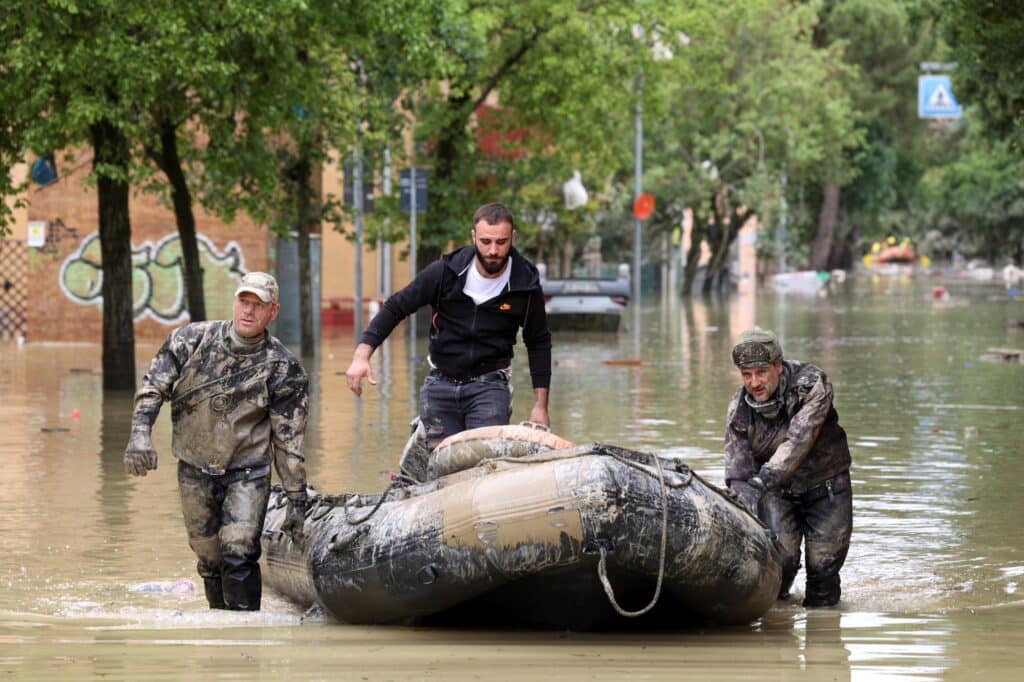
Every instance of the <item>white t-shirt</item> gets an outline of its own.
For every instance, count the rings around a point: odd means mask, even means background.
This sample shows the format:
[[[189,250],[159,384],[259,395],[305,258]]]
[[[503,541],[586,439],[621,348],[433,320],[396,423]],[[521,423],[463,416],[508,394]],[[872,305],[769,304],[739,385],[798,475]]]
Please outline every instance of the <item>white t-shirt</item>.
[[[494,278],[489,278],[482,276],[476,266],[476,257],[469,266],[463,292],[472,299],[478,305],[499,295],[507,288],[510,278],[512,257],[509,256],[506,266],[500,275]]]

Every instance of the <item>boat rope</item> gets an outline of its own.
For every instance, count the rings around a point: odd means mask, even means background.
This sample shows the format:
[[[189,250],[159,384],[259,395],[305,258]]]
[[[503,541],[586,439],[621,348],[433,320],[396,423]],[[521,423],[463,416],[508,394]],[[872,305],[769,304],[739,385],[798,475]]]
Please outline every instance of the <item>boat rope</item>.
[[[606,563],[607,549],[603,543],[599,545],[600,557],[598,564],[598,575],[610,603],[619,615],[630,618],[642,616],[651,610],[655,606],[659,599],[664,577],[668,540],[667,536],[668,518],[668,492],[660,460],[655,453],[650,453],[657,469],[662,498],[662,526],[661,531],[659,565],[655,592],[649,604],[645,607],[636,611],[627,611],[618,604],[612,587],[607,575]],[[616,459],[622,459],[613,454]]]
[[[495,470],[495,463],[500,462],[519,465],[524,465],[576,458],[587,455],[597,455],[611,457],[623,464],[650,476],[655,476],[653,469],[664,486],[664,475],[661,469],[660,460],[655,455],[656,467],[651,467],[632,460],[622,455],[619,448],[598,444],[576,446],[571,448],[545,451],[519,457],[500,456],[483,458],[477,465]],[[676,470],[681,474],[682,478],[677,482],[673,483],[672,487],[681,487],[689,485],[693,479],[697,478],[707,485],[695,472],[684,464],[679,463]]]
[[[403,484],[399,481],[394,481],[381,493],[377,502],[371,510],[360,519],[354,520],[349,517],[349,508],[347,504],[343,505],[345,521],[350,525],[359,525],[369,520],[380,508],[387,499],[389,493],[394,489]]]

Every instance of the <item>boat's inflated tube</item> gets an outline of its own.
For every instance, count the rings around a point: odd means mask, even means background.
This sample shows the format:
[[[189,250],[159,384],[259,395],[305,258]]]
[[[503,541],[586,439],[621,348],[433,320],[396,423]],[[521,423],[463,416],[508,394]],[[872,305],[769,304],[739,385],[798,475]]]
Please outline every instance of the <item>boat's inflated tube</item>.
[[[523,424],[482,427],[458,433],[443,440],[429,457],[427,468],[427,480],[433,480],[472,467],[484,460],[498,458],[519,458],[553,450],[560,450],[574,447],[573,443],[544,429]]]

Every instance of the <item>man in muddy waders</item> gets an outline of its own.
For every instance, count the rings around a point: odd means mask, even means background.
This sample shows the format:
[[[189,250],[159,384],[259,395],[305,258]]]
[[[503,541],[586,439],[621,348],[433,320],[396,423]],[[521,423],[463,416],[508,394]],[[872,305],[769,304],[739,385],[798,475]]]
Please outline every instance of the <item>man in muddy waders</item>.
[[[538,269],[514,248],[515,231],[513,214],[502,204],[492,203],[480,207],[473,216],[472,244],[453,251],[427,266],[410,284],[387,299],[362,334],[346,373],[347,386],[357,395],[361,395],[363,378],[376,385],[370,362],[371,355],[402,320],[426,305],[432,306],[428,359],[431,369],[420,391],[419,420],[402,456],[401,469],[410,479],[424,480],[427,456],[444,438],[464,430],[484,426],[508,424],[511,416],[510,365],[519,328],[527,351],[534,396],[529,421],[549,427],[548,399],[551,371],[551,343]]]
[[[840,571],[848,552],[852,528],[851,458],[847,438],[833,406],[833,388],[824,372],[812,364],[783,360],[781,347],[774,332],[756,327],[743,333],[732,350],[732,360],[741,373],[743,384],[732,399],[728,409],[725,442],[727,486],[778,535],[783,551],[783,578],[779,599],[786,599],[800,565],[801,541],[805,544],[806,580],[804,607],[835,606],[841,596]]]
[[[234,610],[259,610],[261,602],[260,539],[268,503],[272,460],[288,500],[284,528],[297,543],[302,541],[306,495],[304,459],[301,453],[308,407],[308,380],[300,363],[265,327],[279,315],[278,285],[272,275],[252,271],[243,277],[234,297],[233,320],[191,323],[172,332],[153,360],[136,395],[131,434],[124,456],[125,470],[136,477],[157,468],[157,455],[151,440],[151,430],[163,402],[172,403],[172,451],[178,460],[177,475],[185,524],[210,607]]]

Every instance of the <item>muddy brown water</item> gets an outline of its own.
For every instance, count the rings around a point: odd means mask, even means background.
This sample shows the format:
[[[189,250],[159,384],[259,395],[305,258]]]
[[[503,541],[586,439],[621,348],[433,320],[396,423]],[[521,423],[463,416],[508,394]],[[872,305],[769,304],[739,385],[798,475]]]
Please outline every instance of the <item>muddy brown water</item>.
[[[843,601],[838,609],[805,611],[796,600],[778,604],[758,622],[742,628],[607,634],[347,626],[302,611],[270,593],[257,615],[208,611],[196,583],[178,504],[166,409],[154,430],[161,467],[144,479],[125,476],[120,459],[128,434],[132,396],[102,392],[98,346],[0,342],[0,451],[5,489],[0,499],[0,672],[6,679],[351,679],[355,680],[598,679],[724,679],[923,680],[958,679],[1017,680],[1024,653],[1024,365],[986,358],[987,348],[1024,348],[1024,301],[1010,301],[996,284],[895,276],[852,278],[827,297],[762,294],[707,302],[645,301],[639,329],[610,334],[560,334],[555,340],[551,414],[555,431],[574,442],[601,441],[680,456],[713,482],[721,484],[724,411],[739,378],[728,362],[731,339],[753,322],[778,330],[787,356],[822,365],[834,382],[841,422],[849,433],[854,462],[855,532],[843,579]],[[309,364],[314,401],[306,446],[310,481],[325,491],[381,491],[404,443],[423,370],[424,340],[410,345],[402,327],[375,362],[380,384],[358,400],[345,389],[343,375],[352,351],[351,332],[324,341],[319,357]],[[531,397],[523,348],[514,368],[514,420],[526,418]],[[953,294],[949,302],[933,302],[931,291],[940,282]],[[138,348],[139,372],[144,370],[156,346]]]

